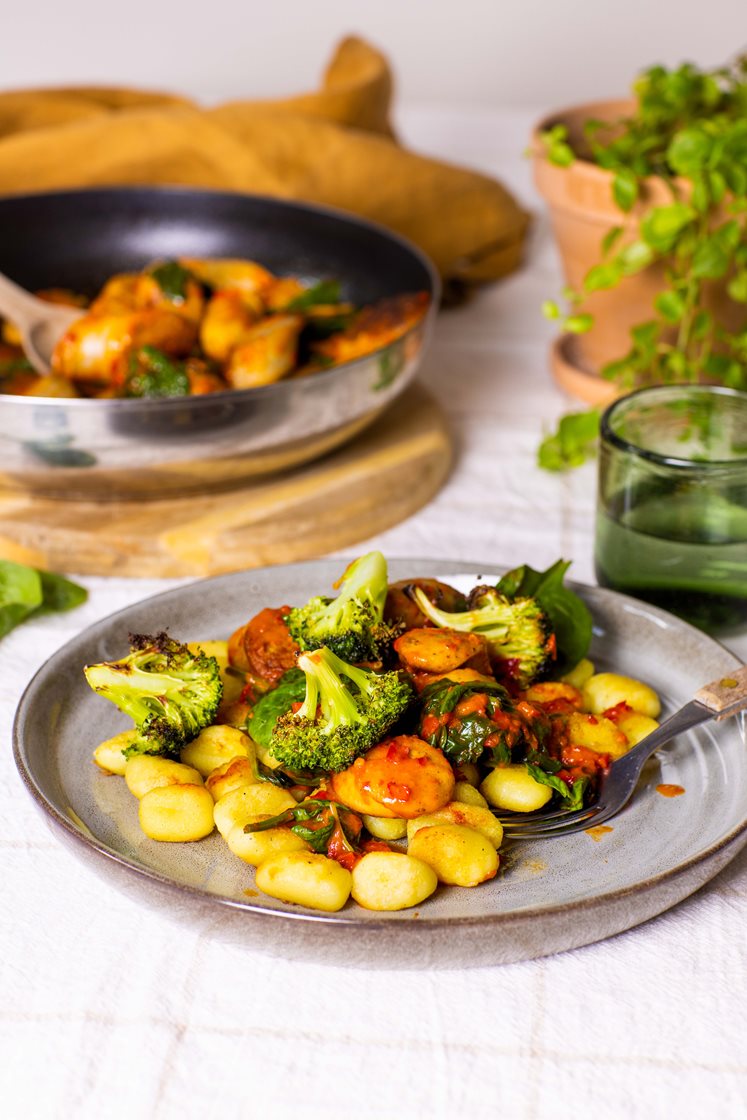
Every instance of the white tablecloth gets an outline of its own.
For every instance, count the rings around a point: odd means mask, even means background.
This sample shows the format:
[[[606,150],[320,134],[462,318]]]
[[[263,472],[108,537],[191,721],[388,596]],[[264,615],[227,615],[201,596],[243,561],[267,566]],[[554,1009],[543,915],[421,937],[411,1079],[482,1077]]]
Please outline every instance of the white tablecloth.
[[[71,614],[34,620],[2,640],[0,834],[4,902],[0,914],[0,1113],[15,1118],[253,1118],[419,1117],[517,1120],[718,1115],[723,1120],[747,1116],[747,850],[698,894],[658,919],[606,942],[550,958],[510,966],[430,973],[350,970],[279,960],[216,941],[208,924],[181,929],[116,892],[58,843],[20,785],[9,751],[12,715],[25,683],[46,657],[80,629],[115,610],[170,585],[166,582],[84,578],[90,601]],[[573,559],[573,577],[593,582],[591,556],[594,467],[559,478],[539,472],[533,461],[538,438],[568,404],[550,383],[545,353],[551,330],[539,315],[539,302],[559,287],[558,267],[543,220],[537,221],[526,269],[442,318],[422,376],[453,418],[459,457],[449,482],[433,502],[410,520],[352,551],[378,546],[389,556],[429,556],[508,565],[527,560],[540,569],[561,556]],[[411,110],[402,117],[402,132],[415,146],[498,173],[538,212],[526,165],[520,160],[532,114]],[[747,659],[747,635],[731,645]]]

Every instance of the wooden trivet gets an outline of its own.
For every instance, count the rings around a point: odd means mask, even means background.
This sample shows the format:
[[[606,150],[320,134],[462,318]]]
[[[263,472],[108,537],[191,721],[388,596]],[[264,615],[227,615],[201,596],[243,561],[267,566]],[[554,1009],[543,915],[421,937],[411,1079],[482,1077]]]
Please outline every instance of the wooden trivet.
[[[41,498],[13,491],[0,491],[0,556],[61,572],[129,577],[196,577],[310,558],[355,544],[404,520],[431,499],[446,479],[452,460],[452,444],[442,411],[424,387],[414,384],[375,423],[347,445],[322,459],[278,476],[258,480],[239,489],[164,500],[102,503]]]

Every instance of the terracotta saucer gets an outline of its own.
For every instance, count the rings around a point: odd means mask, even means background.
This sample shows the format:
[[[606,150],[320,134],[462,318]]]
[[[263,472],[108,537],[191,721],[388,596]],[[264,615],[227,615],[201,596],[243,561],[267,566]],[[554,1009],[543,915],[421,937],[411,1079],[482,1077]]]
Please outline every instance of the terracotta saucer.
[[[590,405],[605,406],[621,394],[616,385],[582,364],[579,356],[576,335],[565,333],[556,338],[552,343],[550,354],[551,372],[557,384],[565,391],[574,397]]]

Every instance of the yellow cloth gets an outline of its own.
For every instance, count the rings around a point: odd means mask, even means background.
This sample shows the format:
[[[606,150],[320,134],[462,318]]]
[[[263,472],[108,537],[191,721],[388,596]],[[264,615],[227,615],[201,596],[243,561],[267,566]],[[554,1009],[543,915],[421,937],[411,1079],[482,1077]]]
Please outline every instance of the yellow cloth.
[[[351,37],[339,44],[318,92],[273,102],[236,101],[206,110],[183,98],[158,93],[104,88],[77,88],[25,90],[0,94],[0,193],[19,193],[59,188],[130,184],[174,184],[257,193],[330,205],[371,218],[415,241],[431,258],[449,285],[468,285],[496,279],[519,265],[528,218],[506,190],[492,178],[407,152],[396,143],[388,118],[393,84],[386,59],[367,43]]]

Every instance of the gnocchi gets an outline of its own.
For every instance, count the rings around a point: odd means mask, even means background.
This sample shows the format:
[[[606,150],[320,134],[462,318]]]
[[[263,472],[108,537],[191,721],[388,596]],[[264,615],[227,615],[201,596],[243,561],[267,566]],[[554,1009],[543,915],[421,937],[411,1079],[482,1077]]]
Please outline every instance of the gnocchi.
[[[163,786],[177,784],[203,785],[202,776],[194,768],[172,760],[152,755],[135,755],[127,760],[124,773],[125,781],[130,792],[139,799],[152,789]]]
[[[612,672],[605,672],[591,675],[584,684],[582,693],[584,709],[594,714],[600,714],[622,703],[627,704],[632,709],[654,719],[660,715],[661,705],[658,695],[651,687],[633,678]]]
[[[270,856],[259,865],[256,872],[256,881],[258,888],[268,895],[283,901],[329,912],[340,911],[350,896],[352,885],[352,873],[331,858],[312,852],[286,851]]]
[[[204,777],[210,775],[213,770],[237,757],[250,758],[254,753],[252,741],[244,731],[230,725],[220,724],[207,727],[180,752],[180,758],[182,762],[195,768]]]
[[[421,828],[444,823],[462,825],[472,829],[484,836],[498,849],[503,839],[503,827],[498,819],[486,806],[474,805],[453,801],[441,809],[408,822],[407,835],[409,843]]]
[[[511,764],[494,768],[489,773],[481,784],[480,789],[489,804],[498,809],[519,812],[533,812],[539,810],[548,803],[552,795],[552,788],[537,782],[522,764]]]
[[[127,760],[125,752],[134,742],[137,737],[137,730],[131,729],[122,732],[99,744],[95,749],[93,753],[94,762],[103,770],[108,773],[124,776]]]
[[[499,858],[494,844],[481,833],[464,825],[443,823],[420,828],[411,839],[408,850],[409,854],[428,864],[434,870],[440,882],[463,887],[473,887],[494,877],[498,872]]]
[[[152,839],[164,842],[183,842],[200,840],[212,833],[214,828],[212,797],[204,786],[190,783],[162,785],[151,789],[141,797],[139,804],[139,822],[144,833]]]
[[[438,881],[436,873],[429,864],[409,854],[393,852],[369,852],[353,867],[351,892],[355,902],[367,909],[381,911],[392,911],[417,906],[431,895],[437,889]]]
[[[235,825],[224,838],[231,852],[248,864],[257,866],[273,855],[280,852],[299,851],[310,851],[309,845],[301,838],[287,828],[270,828],[260,831],[246,832],[243,825]],[[245,824],[254,823],[265,818],[252,815]]]

